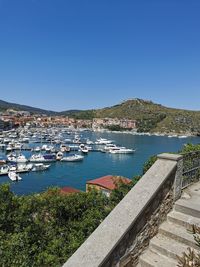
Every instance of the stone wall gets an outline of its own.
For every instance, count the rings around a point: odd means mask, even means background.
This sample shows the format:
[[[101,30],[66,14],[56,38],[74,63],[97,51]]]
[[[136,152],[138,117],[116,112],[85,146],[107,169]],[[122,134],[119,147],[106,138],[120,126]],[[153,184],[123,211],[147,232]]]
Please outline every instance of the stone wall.
[[[178,155],[162,154],[154,164],[106,218],[93,233],[72,256],[65,264],[64,267],[123,267],[136,266],[138,261],[139,256],[143,250],[147,247],[151,238],[157,233],[159,225],[165,220],[167,214],[172,207],[175,199],[179,192],[174,188],[179,180],[179,175],[182,175],[179,162],[182,157]]]
[[[147,207],[146,213],[140,216],[146,218],[139,218],[137,223],[131,231],[135,233],[135,237],[125,241],[127,247],[126,251],[123,256],[117,264],[114,264],[114,266],[127,267],[132,267],[137,265],[140,254],[147,248],[151,239],[157,234],[159,226],[166,219],[167,215],[173,206],[173,187],[167,189],[166,195],[161,192],[159,196]],[[158,207],[154,211],[154,204]],[[157,202],[159,199],[159,205],[157,206]],[[141,230],[137,229],[141,227]],[[164,189],[163,193],[166,190]]]

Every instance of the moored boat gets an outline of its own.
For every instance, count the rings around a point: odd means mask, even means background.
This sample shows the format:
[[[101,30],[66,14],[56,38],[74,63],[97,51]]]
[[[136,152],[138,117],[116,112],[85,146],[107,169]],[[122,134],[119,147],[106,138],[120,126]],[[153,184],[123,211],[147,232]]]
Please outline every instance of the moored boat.
[[[132,154],[136,151],[133,149],[129,149],[124,147],[120,147],[117,149],[111,149],[109,152],[112,154]]]
[[[12,153],[8,155],[7,158],[9,162],[18,163],[26,163],[28,160],[26,158],[23,154],[19,154],[18,157],[16,154]]]
[[[0,175],[7,175],[9,171],[9,166],[8,165],[4,165],[0,167]]]
[[[63,158],[63,154],[60,150],[56,155],[56,160],[61,160]]]
[[[114,143],[112,142],[114,141],[110,140],[104,138],[100,138],[96,140],[98,141],[95,142],[95,144],[104,145]]]
[[[74,162],[81,161],[85,158],[82,156],[77,154],[73,154],[75,155],[72,155],[65,157],[62,158],[61,161]]]
[[[45,162],[45,160],[42,154],[33,154],[29,160],[31,162]]]
[[[36,165],[35,163],[32,169],[32,171],[42,171],[47,170],[50,166],[51,165],[46,165],[42,163],[37,163]]]
[[[86,153],[87,154],[89,150],[88,147],[83,144],[80,144],[79,148],[82,153]]]
[[[9,171],[8,176],[12,181],[18,181],[23,179],[19,176],[20,175],[15,172],[17,171]]]

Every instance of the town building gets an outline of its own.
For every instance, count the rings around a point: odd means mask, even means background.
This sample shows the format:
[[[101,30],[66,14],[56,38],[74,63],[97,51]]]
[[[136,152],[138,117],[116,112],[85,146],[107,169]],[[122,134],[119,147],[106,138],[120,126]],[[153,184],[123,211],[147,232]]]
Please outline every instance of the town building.
[[[128,184],[132,181],[129,179],[124,177],[118,176],[108,175],[96,179],[87,181],[86,186],[86,192],[88,192],[94,189],[98,191],[102,191],[106,196],[110,196],[111,191],[117,188],[121,184]]]
[[[60,193],[66,195],[76,193],[80,193],[81,191],[77,189],[70,187],[64,187],[60,189]]]
[[[112,126],[119,126],[120,128],[127,129],[136,129],[137,125],[137,124],[136,120],[132,120],[124,118],[125,119],[111,118],[94,118],[92,123],[92,127],[94,130],[99,129],[106,128]]]

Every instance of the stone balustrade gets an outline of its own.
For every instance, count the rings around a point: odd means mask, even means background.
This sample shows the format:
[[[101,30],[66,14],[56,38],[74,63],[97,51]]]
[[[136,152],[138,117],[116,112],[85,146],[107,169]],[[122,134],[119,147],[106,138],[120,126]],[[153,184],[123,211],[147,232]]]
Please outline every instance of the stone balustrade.
[[[136,266],[138,262],[138,258],[142,252],[148,245],[151,238],[156,235],[160,224],[165,220],[168,213],[172,208],[174,201],[178,199],[181,193],[182,165],[182,156],[171,154],[161,154],[153,165],[129,192],[82,245],[62,267],[114,267],[112,266],[123,267]]]

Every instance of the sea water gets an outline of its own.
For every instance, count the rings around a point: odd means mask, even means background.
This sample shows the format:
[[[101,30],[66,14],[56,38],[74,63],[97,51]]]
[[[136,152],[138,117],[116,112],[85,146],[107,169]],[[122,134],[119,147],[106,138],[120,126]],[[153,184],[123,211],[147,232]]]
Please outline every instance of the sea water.
[[[18,194],[30,194],[44,191],[49,187],[55,186],[62,187],[67,186],[76,188],[85,191],[86,183],[89,180],[101,177],[107,175],[118,175],[130,178],[132,178],[136,175],[141,174],[143,164],[147,161],[150,156],[165,152],[177,152],[187,143],[191,143],[195,144],[200,143],[200,138],[198,137],[179,138],[175,137],[169,138],[165,136],[156,136],[136,135],[124,133],[106,133],[84,132],[83,135],[94,141],[100,137],[113,140],[115,144],[136,149],[135,154],[114,154],[98,152],[90,152],[86,155],[84,155],[84,160],[81,162],[59,162],[51,163],[51,166],[49,170],[40,172],[32,172],[20,174],[22,181],[16,182],[11,182],[7,176],[0,176],[0,183],[9,183],[12,191]],[[23,152],[28,158],[32,154],[29,152]]]

